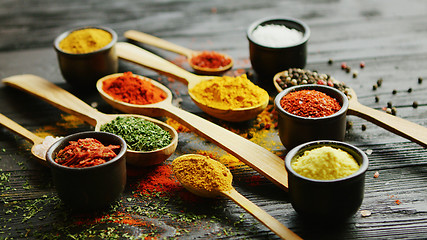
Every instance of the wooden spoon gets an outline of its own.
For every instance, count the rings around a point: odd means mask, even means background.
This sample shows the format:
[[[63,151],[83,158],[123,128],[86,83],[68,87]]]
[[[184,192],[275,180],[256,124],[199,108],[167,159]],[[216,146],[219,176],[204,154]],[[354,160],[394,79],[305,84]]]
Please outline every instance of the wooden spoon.
[[[365,106],[358,102],[357,96],[355,92],[352,88],[348,88],[349,106],[347,113],[350,115],[354,115],[360,117],[377,125],[387,130],[410,140],[419,144],[424,147],[427,147],[427,128],[424,127],[409,121],[392,115],[369,107]],[[274,85],[278,92],[284,91],[275,80],[284,72],[280,72],[275,75],[273,79]]]
[[[232,132],[194,114],[190,113],[172,105],[171,99],[172,94],[168,88],[153,80],[150,80],[153,84],[167,93],[168,97],[164,100],[158,103],[143,105],[139,105],[127,103],[115,100],[109,95],[103,91],[102,87],[104,81],[112,77],[120,76],[122,74],[113,74],[100,79],[97,83],[97,88],[103,99],[113,107],[125,113],[141,114],[153,117],[167,116],[176,120],[194,132],[214,143],[237,158],[257,171],[283,189],[287,190],[288,185],[287,178],[287,173],[285,169],[283,160],[275,154],[260,146]]]
[[[201,67],[192,63],[192,58],[202,53],[201,51],[195,51],[175,44],[159,38],[145,33],[134,30],[129,30],[124,33],[124,36],[127,38],[139,42],[151,45],[156,47],[183,55],[187,57],[189,65],[199,74],[214,75],[219,75],[225,72],[231,68],[234,63],[233,59],[229,56],[222,53],[218,53],[231,60],[231,62],[225,66],[217,68],[211,68]]]
[[[181,178],[179,174],[175,174],[176,177],[181,184],[189,191],[199,196],[212,198],[221,195],[228,197],[248,212],[263,224],[283,239],[301,239],[301,238],[273,217],[253,203],[238,192],[232,187],[231,182],[227,189],[231,189],[226,191],[222,191],[218,189],[213,189],[212,191],[208,191],[204,189],[195,187],[190,183]],[[191,158],[196,159],[204,156],[196,154],[187,154],[179,157],[175,160],[182,158],[186,159]],[[227,169],[229,176],[231,176],[231,172]],[[174,162],[172,164],[172,170],[173,168]]]
[[[158,125],[170,133],[172,137],[172,142],[166,147],[152,151],[142,152],[144,151],[139,151],[127,150],[126,159],[127,162],[133,165],[140,166],[148,166],[158,164],[167,159],[176,149],[178,141],[178,135],[175,129],[161,121],[140,115],[120,114],[107,114],[101,113],[67,91],[40,77],[33,75],[17,75],[3,79],[4,84],[20,89],[43,99],[56,107],[68,113],[76,116],[93,126],[95,126],[95,131],[99,131],[102,125],[110,122],[119,116],[132,116],[142,118],[152,122]]]
[[[164,59],[141,48],[131,44],[122,42],[118,42],[116,45],[116,50],[119,57],[126,60],[142,65],[153,70],[158,71],[166,75],[176,77],[188,85],[188,89],[191,89],[202,81],[214,78],[214,76],[201,76],[193,74]],[[253,119],[267,107],[269,99],[268,93],[266,91],[264,96],[260,96],[262,100],[261,103],[255,106],[246,108],[232,109],[227,110],[214,108],[203,104],[197,101],[197,98],[190,92],[188,93],[197,106],[205,112],[210,115],[223,120],[234,122],[239,122]]]
[[[47,166],[47,163],[45,157],[40,156],[35,153],[35,146],[42,143],[44,139],[40,137],[29,131],[17,123],[0,113],[0,124],[7,128],[13,132],[16,133],[22,137],[23,137],[34,144],[33,145],[31,149],[31,153],[35,156],[39,163],[40,163],[45,166]]]

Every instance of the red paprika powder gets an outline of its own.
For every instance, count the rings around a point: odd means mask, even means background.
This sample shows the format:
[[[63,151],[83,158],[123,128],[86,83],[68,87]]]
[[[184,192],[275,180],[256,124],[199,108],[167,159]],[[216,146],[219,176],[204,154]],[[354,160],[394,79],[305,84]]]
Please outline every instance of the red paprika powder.
[[[223,55],[214,51],[204,51],[196,55],[191,58],[191,63],[194,65],[205,68],[217,68],[224,67],[231,63],[231,59]]]
[[[148,79],[144,79],[134,75],[130,72],[124,72],[123,75],[105,80],[102,87],[103,91],[112,97],[116,100],[128,103],[142,105],[151,104],[159,102],[166,99],[167,95],[164,91],[153,85]]]
[[[314,90],[301,90],[299,91],[291,92],[287,94],[281,99],[280,104],[283,109],[289,113],[299,116],[304,117],[312,118],[323,117],[331,115],[337,112],[341,109],[341,105],[337,100],[322,92]]]

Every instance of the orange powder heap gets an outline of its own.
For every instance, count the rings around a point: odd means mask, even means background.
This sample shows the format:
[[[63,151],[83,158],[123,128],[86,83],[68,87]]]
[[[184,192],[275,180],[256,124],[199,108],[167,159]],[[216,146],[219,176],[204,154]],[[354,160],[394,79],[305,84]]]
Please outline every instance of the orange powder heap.
[[[132,74],[131,72],[125,72],[124,74],[118,77],[114,77],[107,80],[103,82],[103,91],[112,97],[116,100],[128,103],[142,105],[151,104],[159,102],[166,99],[167,95],[164,91],[153,85],[149,79],[144,79]]]

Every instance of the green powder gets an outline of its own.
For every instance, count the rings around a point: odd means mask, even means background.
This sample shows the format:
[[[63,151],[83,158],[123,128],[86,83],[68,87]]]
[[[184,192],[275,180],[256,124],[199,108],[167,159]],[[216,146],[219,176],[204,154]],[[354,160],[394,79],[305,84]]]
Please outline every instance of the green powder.
[[[172,139],[170,133],[151,121],[146,120],[142,118],[134,117],[118,117],[110,122],[101,126],[100,130],[105,132],[109,132],[121,136],[125,140],[128,146],[128,149],[136,151],[151,151],[159,149],[165,147],[171,143]]]

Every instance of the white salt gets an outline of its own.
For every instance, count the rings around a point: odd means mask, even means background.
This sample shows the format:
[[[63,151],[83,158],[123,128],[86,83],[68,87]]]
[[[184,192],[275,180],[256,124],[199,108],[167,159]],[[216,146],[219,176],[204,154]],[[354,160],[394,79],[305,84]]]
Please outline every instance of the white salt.
[[[295,29],[290,29],[283,25],[270,24],[270,25],[259,26],[253,31],[252,35],[255,41],[260,44],[271,47],[285,47],[293,45],[299,43],[303,37],[303,33]]]
[[[45,158],[47,150],[48,150],[50,146],[58,140],[62,138],[63,137],[58,137],[49,136],[45,137],[42,143],[34,145],[33,149],[34,153],[35,154],[40,157]]]

